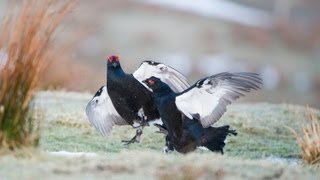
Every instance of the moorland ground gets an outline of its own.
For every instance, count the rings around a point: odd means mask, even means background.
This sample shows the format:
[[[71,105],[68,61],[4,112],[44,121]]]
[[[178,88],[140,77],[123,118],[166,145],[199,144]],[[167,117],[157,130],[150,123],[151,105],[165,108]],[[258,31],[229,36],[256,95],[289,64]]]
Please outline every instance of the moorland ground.
[[[144,129],[141,143],[124,146],[120,141],[130,139],[136,132],[130,127],[115,127],[110,137],[101,137],[87,120],[85,113],[85,107],[92,95],[81,93],[51,92],[41,92],[36,95],[35,104],[36,111],[42,123],[40,145],[37,150],[26,150],[7,155],[0,158],[0,177],[7,179],[37,179],[45,177],[47,179],[103,179],[107,178],[114,179],[121,179],[129,177],[135,179],[147,178],[154,179],[195,179],[199,178],[210,179],[214,178],[221,179],[319,179],[320,173],[316,168],[303,165],[300,154],[300,150],[292,133],[287,127],[300,130],[303,124],[307,122],[306,111],[305,107],[287,104],[278,105],[265,103],[251,104],[236,104],[229,106],[228,111],[216,125],[228,124],[238,131],[238,136],[229,136],[224,155],[217,154],[206,150],[200,149],[192,153],[185,155],[175,152],[163,155],[162,150],[164,143],[163,135],[156,133],[157,129],[151,126]],[[314,110],[319,116],[319,112]]]

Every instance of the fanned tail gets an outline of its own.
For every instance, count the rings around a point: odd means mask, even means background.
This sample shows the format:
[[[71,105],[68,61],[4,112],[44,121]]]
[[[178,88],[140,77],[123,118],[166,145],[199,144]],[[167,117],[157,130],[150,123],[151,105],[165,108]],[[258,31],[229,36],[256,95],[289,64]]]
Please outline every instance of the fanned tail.
[[[211,127],[205,128],[201,125],[199,121],[195,120],[189,120],[186,120],[184,124],[185,126],[188,130],[189,135],[194,138],[197,142],[197,146],[203,146],[214,152],[221,152],[223,155],[223,149],[225,145],[225,141],[228,135],[237,135],[237,133],[235,130],[231,130],[229,125],[227,125],[219,127]]]
[[[205,134],[202,138],[202,145],[206,147],[210,150],[216,152],[221,152],[223,155],[223,149],[225,145],[225,141],[227,136],[230,135],[237,135],[237,132],[234,130],[230,130],[230,128],[227,124],[226,126],[217,127],[213,127],[207,128]]]

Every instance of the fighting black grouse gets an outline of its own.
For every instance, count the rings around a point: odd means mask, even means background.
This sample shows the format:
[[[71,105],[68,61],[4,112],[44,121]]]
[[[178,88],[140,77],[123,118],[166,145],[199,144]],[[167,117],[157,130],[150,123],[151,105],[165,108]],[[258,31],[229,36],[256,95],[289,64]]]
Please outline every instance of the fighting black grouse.
[[[235,130],[230,130],[229,126],[213,127],[211,125],[218,121],[226,111],[226,107],[233,101],[244,95],[243,93],[259,89],[262,82],[259,76],[253,73],[221,73],[200,80],[191,87],[180,93],[176,93],[165,83],[158,78],[154,77],[149,78],[143,81],[145,84],[153,90],[153,95],[155,104],[160,114],[162,120],[167,130],[167,142],[172,143],[173,148],[179,152],[184,153],[194,151],[197,147],[202,146],[206,147],[212,151],[217,151],[223,153],[223,148],[225,145],[226,136],[230,134],[236,135]]]
[[[132,74],[127,74],[122,70],[118,56],[109,56],[107,63],[107,86],[102,86],[97,92],[88,104],[86,108],[86,112],[89,120],[102,135],[109,135],[113,125],[130,125],[137,129],[136,134],[131,140],[122,142],[128,143],[139,142],[143,126],[147,125],[150,121],[155,120],[160,118],[159,113],[154,104],[152,98],[152,92],[141,81],[145,79],[154,76],[159,78],[166,83],[176,92],[181,92],[189,87],[187,80],[181,73],[174,69],[161,63],[150,61],[146,61],[142,62],[139,68]]]

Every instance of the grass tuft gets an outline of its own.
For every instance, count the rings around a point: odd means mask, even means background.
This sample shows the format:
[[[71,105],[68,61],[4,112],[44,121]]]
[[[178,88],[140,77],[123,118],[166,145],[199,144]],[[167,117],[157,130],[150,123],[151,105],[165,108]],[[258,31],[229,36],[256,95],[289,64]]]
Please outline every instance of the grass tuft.
[[[59,49],[54,42],[54,34],[57,28],[64,18],[71,10],[75,6],[76,0],[63,1],[47,0],[23,0],[21,1],[12,1],[8,8],[0,27],[0,60],[0,148],[14,149],[24,147],[37,146],[39,139],[39,121],[41,120],[32,114],[33,105],[31,104],[35,92],[39,86],[39,82],[43,75],[44,71],[48,66],[48,63],[54,59],[54,55],[59,54]]]
[[[308,108],[307,107],[307,111],[308,119],[309,123],[302,128],[302,133],[300,134],[296,133],[298,132],[293,131],[297,139],[298,144],[301,150],[303,160],[306,164],[315,165],[319,165],[320,163],[320,127],[319,120],[317,114],[313,112]]]

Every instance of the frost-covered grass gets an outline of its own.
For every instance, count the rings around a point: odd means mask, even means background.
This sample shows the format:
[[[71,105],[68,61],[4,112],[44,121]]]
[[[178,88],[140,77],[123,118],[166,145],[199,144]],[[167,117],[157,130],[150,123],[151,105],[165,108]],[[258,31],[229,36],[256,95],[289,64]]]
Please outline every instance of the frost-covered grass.
[[[164,142],[163,135],[155,133],[157,129],[153,127],[145,128],[141,143],[127,146],[122,144],[121,140],[131,138],[135,132],[131,127],[115,127],[111,137],[106,138],[99,135],[86,119],[84,109],[91,95],[87,94],[52,92],[43,92],[38,94],[36,104],[37,110],[44,115],[42,127],[42,136],[39,150],[31,152],[32,156],[27,158],[22,158],[18,155],[8,155],[0,158],[0,173],[0,177],[6,177],[10,179],[18,179],[22,177],[27,177],[31,179],[39,178],[44,176],[49,179],[64,178],[82,179],[99,178],[103,179],[108,178],[120,179],[128,177],[140,178],[179,179],[195,179],[199,177],[205,178],[240,179],[262,178],[267,179],[279,178],[284,179],[318,179],[320,175],[316,170],[303,166],[300,157],[299,148],[294,137],[287,126],[297,130],[306,121],[305,108],[293,105],[253,104],[236,104],[231,106],[219,124],[229,124],[238,131],[238,136],[228,138],[228,142],[225,149],[225,155],[216,154],[202,149],[184,156],[175,152],[167,155],[161,153]],[[68,152],[84,152],[90,154],[72,154]],[[63,151],[58,153],[49,153],[49,152]]]
[[[125,146],[121,143],[121,140],[130,138],[136,133],[130,126],[120,127],[115,127],[111,136],[107,138],[100,136],[89,123],[86,118],[84,110],[87,103],[92,96],[88,94],[78,94],[70,93],[66,94],[58,93],[49,93],[45,92],[40,94],[37,103],[39,108],[45,115],[45,122],[43,125],[43,135],[41,141],[41,148],[48,151],[53,151],[64,150],[78,152],[97,152],[101,153],[118,152],[130,149],[138,150],[143,149],[152,150],[156,152],[160,152],[164,144],[163,136],[154,132],[158,130],[153,127],[149,127],[145,128],[142,138],[142,143]],[[290,157],[299,158],[299,149],[291,132],[286,126],[296,129],[304,122],[305,116],[305,108],[291,105],[254,104],[256,105],[244,104],[237,104],[229,107],[228,111],[218,124],[228,124],[239,132],[237,136],[228,138],[228,143],[226,146],[226,154],[229,156],[239,156],[249,158],[260,158],[269,156]],[[200,151],[200,153],[206,153],[206,151]]]

